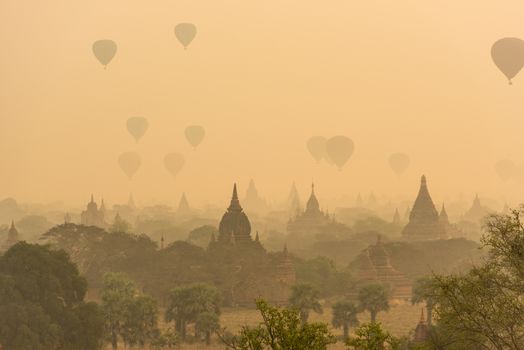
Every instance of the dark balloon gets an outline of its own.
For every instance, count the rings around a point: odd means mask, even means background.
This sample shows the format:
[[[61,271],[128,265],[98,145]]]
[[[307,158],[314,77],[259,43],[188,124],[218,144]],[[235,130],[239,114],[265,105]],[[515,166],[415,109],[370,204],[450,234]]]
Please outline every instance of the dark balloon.
[[[188,126],[185,130],[185,136],[188,142],[195,148],[202,142],[205,136],[205,129],[201,126]]]
[[[125,152],[120,155],[118,159],[118,164],[119,162],[120,167],[129,178],[130,179],[132,178],[141,166],[141,157],[135,152]]]
[[[183,155],[182,154],[173,152],[166,155],[164,159],[164,164],[167,171],[175,178],[182,169],[185,163],[185,159]]]
[[[404,173],[407,169],[409,165],[410,161],[410,160],[409,156],[403,153],[396,153],[389,156],[389,164],[392,170],[398,175],[400,175]]]
[[[308,139],[307,144],[307,148],[310,153],[317,162],[319,162],[324,158],[326,157],[326,138],[325,138],[321,136],[315,136]]]
[[[93,43],[92,49],[95,56],[104,67],[108,65],[114,57],[117,51],[117,44],[112,40],[99,40]]]
[[[126,124],[128,132],[135,138],[136,142],[137,142],[143,137],[146,132],[148,128],[148,120],[142,117],[133,117],[128,119]]]
[[[195,25],[191,23],[180,23],[175,26],[175,36],[184,47],[185,49],[192,42],[196,35],[197,31],[197,29]]]
[[[512,84],[512,80],[520,71],[524,65],[524,41],[517,38],[503,38],[494,43],[491,50],[491,55],[494,62],[497,66],[507,78],[510,84]]]
[[[326,143],[326,151],[327,155],[334,164],[336,164],[340,171],[352,155],[354,150],[354,144],[352,140],[345,136],[336,136],[329,139]]]

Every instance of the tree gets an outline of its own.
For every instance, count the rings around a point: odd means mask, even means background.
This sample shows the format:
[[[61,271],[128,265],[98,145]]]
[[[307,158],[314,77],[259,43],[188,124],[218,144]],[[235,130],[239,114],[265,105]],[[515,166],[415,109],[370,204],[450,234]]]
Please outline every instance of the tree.
[[[0,347],[12,350],[76,349],[83,350],[94,350],[100,348],[103,336],[103,320],[98,304],[83,302],[87,286],[85,279],[80,276],[76,267],[63,250],[53,251],[49,247],[29,244],[22,242],[10,248],[0,259]]]
[[[363,311],[369,311],[371,316],[371,322],[375,323],[378,312],[383,311],[388,311],[390,307],[389,304],[389,296],[388,290],[385,286],[378,284],[370,284],[361,288],[358,295],[359,304],[359,308]]]
[[[157,330],[157,320],[158,308],[155,300],[149,296],[137,296],[127,305],[127,309],[125,313],[125,320],[122,326],[122,338],[127,345],[144,347],[148,343],[155,339]]]
[[[280,309],[272,307],[262,300],[256,302],[257,308],[260,312],[263,320],[258,326],[254,327],[244,326],[238,335],[231,337],[227,339],[223,336],[220,337],[228,349],[241,350],[276,350],[291,349],[326,350],[328,345],[336,342],[335,337],[330,333],[326,324],[322,323],[303,323],[298,310],[294,309]]]
[[[358,326],[359,322],[357,316],[358,311],[356,307],[353,303],[346,301],[340,301],[333,305],[333,312],[332,325],[337,328],[343,327],[343,336],[345,340],[348,339],[349,331],[349,326]]]
[[[208,346],[211,342],[211,333],[217,331],[220,326],[219,321],[219,317],[216,313],[212,312],[203,312],[198,315],[196,319],[195,326],[195,330],[197,334],[203,334],[205,337],[205,341]]]
[[[203,313],[209,313],[220,314],[220,304],[221,298],[218,290],[212,286],[204,284],[195,284],[187,286],[181,287],[173,289],[170,294],[169,303],[165,316],[167,322],[175,321],[175,327],[181,336],[183,341],[186,336],[186,328],[187,324],[196,322],[199,315]]]
[[[346,342],[348,349],[353,350],[398,350],[401,348],[401,344],[400,340],[394,337],[386,331],[382,330],[380,323],[371,322],[364,324],[355,331],[355,337],[349,338]]]
[[[101,294],[102,302],[102,307],[104,312],[106,328],[109,336],[111,345],[114,350],[118,349],[118,339],[122,334],[124,330],[124,326],[129,306],[133,300],[135,292],[135,286],[133,282],[129,280],[125,274],[117,273],[107,273],[104,277],[104,286]]]
[[[427,316],[427,323],[430,327],[432,324],[432,313],[434,308],[434,304],[435,292],[432,283],[432,279],[427,277],[416,279],[413,289],[411,301],[413,305],[424,302],[426,304]]]
[[[151,347],[156,350],[167,349],[171,349],[175,347],[179,344],[178,334],[173,329],[169,328],[163,333],[157,332],[155,339],[151,343]]]
[[[486,224],[486,232],[482,239],[483,247],[488,249],[489,255],[481,265],[473,267],[468,273],[435,276],[432,281],[435,295],[436,333],[430,340],[434,347],[445,345],[446,349],[497,349],[520,350],[524,348],[524,229],[521,218],[524,206],[508,215],[494,215],[489,217]]]
[[[307,284],[299,284],[293,286],[289,302],[291,306],[299,311],[301,320],[305,324],[308,319],[310,311],[313,311],[317,313],[322,313],[323,311],[320,303],[318,299],[318,292],[311,286]]]

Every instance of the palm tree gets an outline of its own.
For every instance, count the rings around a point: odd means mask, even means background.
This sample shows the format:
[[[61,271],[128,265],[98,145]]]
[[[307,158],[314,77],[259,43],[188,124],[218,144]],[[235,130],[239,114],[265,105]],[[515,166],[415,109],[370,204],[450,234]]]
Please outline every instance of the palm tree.
[[[311,285],[305,284],[299,284],[292,287],[292,292],[289,301],[290,305],[299,311],[301,320],[304,325],[306,323],[309,316],[310,311],[313,311],[317,313],[322,313],[323,311],[320,303],[319,302],[318,293]]]
[[[216,313],[212,312],[205,312],[198,315],[196,319],[195,325],[195,329],[196,333],[205,335],[205,341],[207,345],[210,345],[211,339],[211,333],[216,331],[220,328],[219,321],[219,317]]]
[[[358,326],[359,322],[357,316],[358,311],[356,307],[352,302],[346,301],[339,301],[332,306],[333,312],[332,325],[336,328],[342,327],[344,335],[344,340],[348,339],[349,331],[349,326]]]
[[[388,290],[384,285],[378,284],[370,284],[361,288],[359,292],[358,298],[359,302],[359,308],[363,311],[369,311],[371,316],[371,322],[375,323],[378,312],[383,311],[388,311],[390,307],[389,304],[389,296]]]
[[[430,327],[432,323],[432,312],[434,308],[434,294],[432,286],[432,281],[429,277],[424,277],[416,280],[413,288],[411,301],[413,305],[425,302],[427,311],[427,323]]]

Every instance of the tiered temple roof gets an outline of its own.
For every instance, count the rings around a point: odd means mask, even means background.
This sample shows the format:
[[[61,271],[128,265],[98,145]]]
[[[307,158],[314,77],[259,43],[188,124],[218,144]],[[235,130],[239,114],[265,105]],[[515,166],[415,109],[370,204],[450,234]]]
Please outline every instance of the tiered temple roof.
[[[427,187],[426,177],[423,175],[421,178],[421,182],[419,192],[409,216],[409,222],[404,228],[402,234],[407,240],[423,240],[440,239],[446,237],[446,232],[440,224],[439,221],[439,215],[432,200]]]
[[[15,226],[14,221],[12,221],[11,224],[8,234],[7,240],[3,243],[0,250],[2,251],[6,251],[14,245],[19,242],[19,234]]]
[[[248,241],[251,243],[252,239],[250,235],[251,231],[251,225],[247,216],[243,211],[238,198],[237,188],[235,183],[233,190],[232,198],[229,206],[222,218],[219,225],[219,234],[218,241],[222,243],[228,243],[232,242],[236,243],[240,243]]]
[[[421,313],[421,317],[419,322],[415,330],[414,339],[413,339],[415,343],[422,343],[428,340],[429,334],[429,327],[426,321],[424,314],[424,309],[422,309]]]
[[[96,226],[102,228],[106,227],[103,208],[99,209],[97,204],[94,200],[93,194],[91,195],[91,199],[87,206],[87,209],[81,213],[81,224],[87,226]]]
[[[325,226],[332,222],[332,220],[329,215],[320,209],[320,206],[314,190],[314,185],[312,185],[312,189],[310,197],[306,205],[306,209],[289,222],[287,229],[290,234],[309,235],[318,233],[320,228]]]
[[[361,264],[359,268],[359,284],[378,283],[388,284],[390,287],[390,295],[392,299],[409,299],[411,296],[412,286],[408,278],[402,273],[396,270],[391,264],[389,253],[387,252],[379,234],[376,244],[368,247],[363,253],[361,257]]]

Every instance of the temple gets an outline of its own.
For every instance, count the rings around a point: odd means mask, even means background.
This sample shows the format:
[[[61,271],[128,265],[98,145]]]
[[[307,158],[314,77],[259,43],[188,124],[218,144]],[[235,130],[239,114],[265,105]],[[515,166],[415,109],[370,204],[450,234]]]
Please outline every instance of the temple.
[[[300,198],[296,187],[295,182],[293,182],[288,199],[287,206],[288,204],[289,213],[293,216],[297,215],[301,212]]]
[[[7,240],[3,243],[0,249],[0,251],[4,252],[8,250],[14,245],[19,242],[19,234],[15,226],[14,221],[11,221],[11,226],[8,232]]]
[[[244,201],[243,200],[245,210],[250,213],[254,212],[259,214],[267,212],[268,206],[266,202],[259,194],[253,179],[251,179],[249,183]]]
[[[86,210],[81,213],[81,224],[87,226],[96,226],[101,228],[105,228],[107,226],[104,219],[104,209],[102,205],[99,210],[94,198],[91,194],[91,200],[88,204]]]
[[[289,298],[291,294],[291,288],[296,282],[296,274],[293,262],[291,257],[288,252],[287,245],[285,245],[283,250],[282,255],[278,264],[275,273],[276,282],[276,287],[273,293],[273,299],[275,304],[280,305],[287,305]]]
[[[190,216],[194,214],[194,212],[191,208],[187,199],[185,192],[183,192],[178,207],[175,213],[176,216],[180,218],[181,217],[186,217]]]
[[[395,210],[395,211],[392,222],[395,225],[400,225],[401,222],[400,215],[397,207]]]
[[[387,284],[390,289],[390,298],[398,300],[410,300],[412,292],[412,285],[408,278],[403,274],[395,269],[391,264],[389,255],[385,248],[379,234],[376,244],[370,246],[364,250],[359,258],[358,277],[357,285],[364,285],[374,283]]]
[[[306,209],[288,222],[287,230],[290,235],[301,236],[311,236],[320,233],[322,227],[324,227],[332,222],[332,218],[326,213],[321,210],[320,206],[315,194],[314,185],[312,185],[312,189],[310,197],[306,205]]]
[[[230,204],[222,218],[219,225],[219,231],[218,242],[223,243],[238,243],[251,242],[252,240],[251,235],[251,224],[246,214],[244,213],[239,201],[236,184],[234,184],[232,198]]]
[[[480,199],[479,198],[477,194],[470,209],[464,214],[463,219],[463,220],[468,221],[473,223],[477,223],[480,225],[489,213],[489,209],[488,209],[481,205]]]
[[[424,309],[422,309],[420,321],[419,322],[415,329],[414,336],[413,340],[415,344],[418,344],[423,343],[428,340],[429,336],[429,327],[426,321],[424,314]]]
[[[419,192],[409,216],[409,221],[402,231],[402,236],[408,240],[431,240],[446,238],[446,233],[439,221],[439,215],[432,200],[427,187],[426,177],[423,175],[421,178],[421,182]]]

